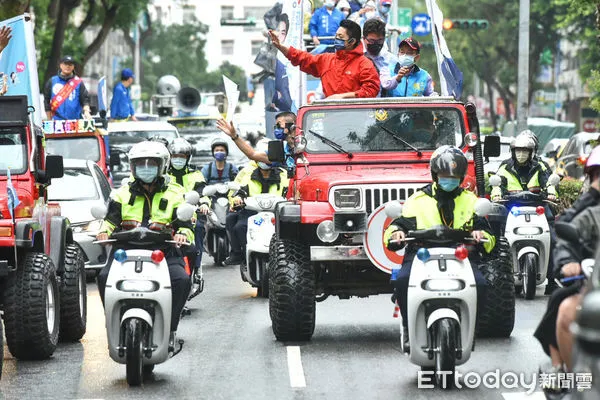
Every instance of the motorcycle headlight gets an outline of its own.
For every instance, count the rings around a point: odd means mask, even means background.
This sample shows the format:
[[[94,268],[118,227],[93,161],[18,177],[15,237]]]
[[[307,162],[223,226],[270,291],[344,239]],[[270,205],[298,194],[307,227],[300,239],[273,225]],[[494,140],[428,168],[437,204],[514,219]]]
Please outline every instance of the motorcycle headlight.
[[[537,235],[542,233],[542,228],[538,227],[531,227],[523,226],[525,227],[521,227],[515,228],[514,233],[520,235]]]
[[[129,292],[153,292],[157,290],[158,286],[157,282],[145,280],[122,280],[117,285],[117,289],[122,291]]]
[[[350,189],[336,189],[334,192],[334,203],[336,207],[341,208],[358,208],[360,204],[360,190],[358,189],[348,188]]]
[[[273,203],[273,199],[260,199],[258,202],[260,207],[263,209],[269,209],[272,207]]]
[[[100,220],[95,220],[88,222],[80,224],[74,224],[72,225],[72,229],[74,233],[91,232],[98,232],[102,224],[102,220],[98,219]]]
[[[458,291],[462,290],[465,286],[463,281],[454,279],[432,279],[424,282],[424,289],[431,291]]]

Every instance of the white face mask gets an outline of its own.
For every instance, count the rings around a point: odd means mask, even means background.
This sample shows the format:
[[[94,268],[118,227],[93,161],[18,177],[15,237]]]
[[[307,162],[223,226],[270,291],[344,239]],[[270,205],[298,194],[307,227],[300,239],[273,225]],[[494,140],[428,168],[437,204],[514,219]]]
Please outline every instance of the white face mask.
[[[324,2],[324,5],[328,8],[333,8],[335,5],[335,1],[331,0],[328,0]]]
[[[369,11],[364,14],[366,19],[370,19],[375,17],[376,15],[376,11]]]
[[[515,150],[515,157],[516,159],[519,164],[523,164],[527,162],[529,158],[529,151],[525,150]]]
[[[347,11],[342,11],[342,12],[346,18],[349,16],[350,12],[346,10]]]

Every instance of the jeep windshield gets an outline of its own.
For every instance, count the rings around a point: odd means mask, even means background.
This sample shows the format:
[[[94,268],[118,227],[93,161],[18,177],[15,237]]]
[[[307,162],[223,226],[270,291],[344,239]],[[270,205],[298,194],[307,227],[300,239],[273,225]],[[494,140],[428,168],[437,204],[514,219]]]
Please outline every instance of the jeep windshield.
[[[100,161],[100,141],[95,137],[71,137],[67,138],[50,138],[46,139],[46,150],[48,154],[60,155],[64,158],[73,159],[81,159],[90,160],[96,162]]]
[[[389,152],[423,150],[433,150],[442,145],[461,145],[465,130],[463,124],[462,115],[458,109],[435,107],[421,108],[399,108],[353,108],[318,110],[307,112],[304,117],[303,126],[303,132],[313,131],[329,139],[342,147],[349,152]],[[328,145],[313,135],[304,133],[307,140],[306,151],[310,153],[330,153],[333,149]]]
[[[7,170],[9,167],[11,171],[11,175],[22,174],[27,170],[27,141],[25,128],[21,127],[12,127],[10,128],[0,128],[0,175],[7,175]]]

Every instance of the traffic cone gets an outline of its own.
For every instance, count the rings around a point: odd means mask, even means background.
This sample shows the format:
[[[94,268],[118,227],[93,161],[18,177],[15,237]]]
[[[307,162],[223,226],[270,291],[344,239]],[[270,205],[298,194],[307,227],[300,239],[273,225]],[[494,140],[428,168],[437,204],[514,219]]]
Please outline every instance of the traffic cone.
[[[395,305],[393,316],[393,318],[398,318],[399,316],[400,307],[399,306],[396,300]]]

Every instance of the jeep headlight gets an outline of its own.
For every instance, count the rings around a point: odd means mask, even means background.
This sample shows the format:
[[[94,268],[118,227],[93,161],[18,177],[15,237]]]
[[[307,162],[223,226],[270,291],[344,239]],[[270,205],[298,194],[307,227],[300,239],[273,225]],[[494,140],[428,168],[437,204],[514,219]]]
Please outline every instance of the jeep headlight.
[[[341,208],[358,208],[360,204],[360,190],[355,188],[350,188],[346,189],[336,189],[334,192],[334,203],[336,207]]]

